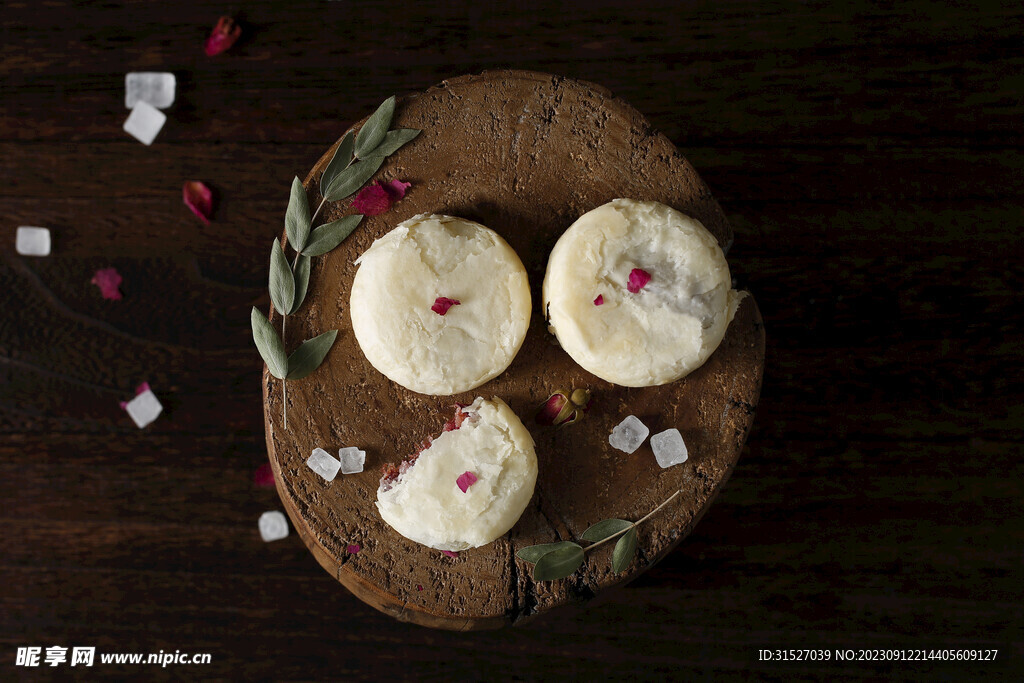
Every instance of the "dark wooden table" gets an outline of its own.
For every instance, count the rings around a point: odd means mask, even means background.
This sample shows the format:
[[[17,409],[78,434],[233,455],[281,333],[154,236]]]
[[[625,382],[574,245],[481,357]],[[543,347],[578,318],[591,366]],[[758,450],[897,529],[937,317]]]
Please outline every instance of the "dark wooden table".
[[[1024,364],[1022,360],[1024,72],[1021,8],[985,9],[914,2],[841,9],[813,4],[594,2],[571,8],[552,2],[455,9],[456,3],[245,2],[245,37],[230,52],[208,59],[201,48],[214,21],[233,8],[197,3],[6,3],[0,11],[0,257],[0,492],[4,549],[0,556],[0,678],[41,677],[71,668],[15,668],[17,647],[95,646],[98,652],[210,652],[209,666],[94,666],[90,674],[267,679],[487,678],[499,674],[530,678],[946,679],[1018,677],[1024,674],[1022,610]],[[764,391],[749,444],[726,490],[691,537],[659,565],[627,587],[514,630],[456,635],[398,623],[361,604],[321,569],[296,536],[264,545],[254,524],[262,511],[281,507],[273,490],[255,488],[251,474],[265,459],[258,356],[250,341],[249,308],[265,304],[266,246],[281,229],[290,178],[305,173],[345,127],[390,94],[421,90],[449,76],[509,65],[599,82],[632,103],[679,146],[709,184],[737,232],[730,260],[736,280],[756,294],[769,332]],[[179,92],[164,130],[149,149],[122,133],[125,71],[174,71]],[[835,649],[999,649],[996,662],[839,662]],[[141,381],[148,381],[165,404],[164,416],[140,431],[118,407]],[[214,222],[204,227],[181,204],[181,184],[205,180],[218,196]],[[13,242],[18,224],[51,227],[55,249],[47,259],[17,256]],[[105,301],[89,281],[96,269],[112,266],[124,275],[123,301]],[[834,661],[760,661],[760,649],[828,648]]]

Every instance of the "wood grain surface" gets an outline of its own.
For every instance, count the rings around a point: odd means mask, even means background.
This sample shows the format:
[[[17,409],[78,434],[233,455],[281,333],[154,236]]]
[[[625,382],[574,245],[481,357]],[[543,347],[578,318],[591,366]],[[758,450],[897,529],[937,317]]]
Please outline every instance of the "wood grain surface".
[[[98,652],[210,652],[211,665],[151,667],[96,663],[90,676],[246,679],[518,679],[1020,680],[1024,650],[1021,576],[1024,510],[1021,216],[1024,212],[1024,66],[1019,5],[760,3],[521,3],[463,8],[452,3],[254,2],[244,4],[245,39],[225,54],[207,59],[201,45],[223,8],[187,1],[173,3],[6,3],[0,10],[0,201],[5,223],[0,258],[0,484],[5,543],[0,558],[0,677],[36,680],[70,669],[14,667],[17,647],[95,646]],[[248,309],[266,306],[266,246],[281,229],[290,178],[309,169],[342,131],[389,94],[415,91],[459,74],[506,67],[544,71],[599,83],[632,104],[676,145],[708,184],[736,233],[729,261],[737,281],[755,292],[769,335],[761,406],[739,465],[700,525],[664,561],[627,586],[515,629],[459,635],[398,622],[363,604],[322,571],[297,536],[264,545],[254,523],[262,511],[282,508],[275,491],[254,487],[251,473],[265,461],[259,358],[249,339]],[[173,70],[180,86],[164,130],[148,149],[122,133],[124,72]],[[760,648],[1000,649],[995,662],[761,661]],[[140,432],[117,406],[147,380],[166,406],[160,419]],[[205,227],[181,205],[181,184],[188,179],[208,182],[218,198],[213,222]],[[17,225],[45,225],[54,232],[54,252],[48,259],[20,257],[12,249]],[[123,301],[104,301],[89,281],[96,269],[112,266],[124,274]]]

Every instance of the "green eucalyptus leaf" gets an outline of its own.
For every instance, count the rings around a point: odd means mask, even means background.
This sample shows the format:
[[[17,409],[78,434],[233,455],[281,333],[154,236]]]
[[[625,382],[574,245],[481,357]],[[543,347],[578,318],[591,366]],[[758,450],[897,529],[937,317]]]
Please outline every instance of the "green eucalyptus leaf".
[[[281,339],[267,318],[254,306],[251,313],[251,323],[254,342],[270,373],[278,379],[284,379],[288,373],[288,361],[283,344]]]
[[[288,366],[287,379],[301,379],[307,376],[319,367],[335,341],[338,331],[333,329],[306,341],[288,357]]]
[[[612,564],[613,571],[617,574],[622,572],[630,565],[636,552],[637,544],[637,534],[635,526],[628,531],[617,541],[613,551]]]
[[[528,546],[521,549],[516,553],[517,557],[529,563],[535,563],[542,557],[548,553],[558,549],[570,546],[580,547],[577,544],[566,541],[558,542]]]
[[[286,233],[288,241],[297,252],[301,252],[304,247],[311,228],[311,221],[307,195],[305,189],[298,177],[293,177],[290,198],[286,213],[285,221]]]
[[[354,163],[346,169],[340,172],[330,185],[325,196],[328,202],[338,201],[351,195],[357,191],[377,172],[384,160],[383,156],[375,155]]]
[[[364,216],[360,214],[353,214],[320,226],[314,229],[304,252],[305,256],[319,256],[332,250],[340,244],[359,224]]]
[[[304,254],[298,254],[292,267],[295,285],[294,300],[289,314],[294,313],[300,308],[303,302],[307,291],[310,274],[311,265],[311,261],[310,257]]]
[[[270,264],[269,287],[272,302],[276,311],[285,315],[291,310],[294,299],[295,287],[294,277],[291,269],[284,254],[283,246],[275,239],[272,248]]]
[[[389,128],[394,113],[396,100],[395,96],[391,96],[383,102],[360,129],[355,139],[355,154],[360,159],[368,157],[384,139]]]
[[[378,147],[373,152],[374,156],[388,156],[394,153],[400,148],[418,136],[421,130],[417,129],[398,129],[387,132],[384,139]]]
[[[568,577],[580,567],[584,559],[584,551],[580,546],[574,543],[570,543],[566,546],[546,553],[537,561],[534,568],[533,577],[536,581],[546,581],[560,579]]]
[[[582,534],[581,538],[586,541],[597,542],[614,535],[632,526],[633,523],[625,520],[617,519],[605,519],[591,526]]]
[[[349,130],[342,139],[337,148],[334,155],[325,170],[320,180],[320,192],[322,196],[326,197],[327,193],[327,189],[340,172],[347,168],[353,159],[354,139],[355,137],[353,132]]]

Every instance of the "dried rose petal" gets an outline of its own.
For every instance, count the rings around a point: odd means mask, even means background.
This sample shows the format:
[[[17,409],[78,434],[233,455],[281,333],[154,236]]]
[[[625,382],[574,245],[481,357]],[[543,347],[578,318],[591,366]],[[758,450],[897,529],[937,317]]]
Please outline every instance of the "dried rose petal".
[[[603,305],[604,301],[603,295],[599,294],[594,300],[593,302],[595,306],[598,306]]]
[[[460,305],[461,301],[454,299],[443,297],[437,297],[434,303],[431,307],[431,310],[440,315],[444,316],[452,306]]]
[[[468,415],[468,413],[463,412],[464,405],[460,404],[455,404],[455,416],[445,424],[442,431],[446,432],[458,430]]]
[[[391,201],[390,197],[386,190],[379,184],[375,183],[364,188],[357,194],[353,201],[351,206],[354,210],[367,216],[375,216],[383,213],[390,207]]]
[[[147,391],[151,391],[151,388],[148,382],[143,382],[137,386],[136,391],[136,396],[137,396]]]
[[[635,294],[640,292],[651,280],[651,275],[645,270],[638,268],[631,269],[629,276],[627,286],[628,291]]]
[[[103,269],[97,270],[90,282],[96,285],[100,288],[102,297],[106,299],[117,300],[122,299],[122,294],[119,289],[122,278],[116,269],[111,267]]]
[[[387,183],[383,184],[383,188],[387,193],[392,203],[404,198],[406,192],[411,185],[411,183],[401,181],[397,179],[393,179]]]
[[[218,20],[206,42],[204,48],[206,56],[214,56],[228,50],[236,41],[240,36],[242,31],[240,26],[236,25],[232,17],[222,16]]]
[[[548,426],[555,424],[564,409],[569,403],[568,397],[562,393],[556,393],[549,397],[535,417],[536,423]]]
[[[347,546],[347,552],[350,554],[357,554],[361,551],[361,546],[357,544],[351,544]]]
[[[417,591],[421,591],[423,590],[423,586],[419,584],[418,583],[416,587]]]
[[[183,186],[183,200],[185,204],[203,223],[208,225],[212,214],[213,200],[211,191],[204,183],[197,181],[186,181]]]
[[[254,472],[253,481],[256,486],[266,488],[273,487],[275,482],[272,468],[269,463],[264,463]]]
[[[458,558],[460,553],[451,551],[445,550],[440,551],[445,555],[452,558]]]
[[[468,488],[478,481],[477,475],[470,471],[466,471],[457,478],[456,482],[458,486],[463,493],[467,492]]]

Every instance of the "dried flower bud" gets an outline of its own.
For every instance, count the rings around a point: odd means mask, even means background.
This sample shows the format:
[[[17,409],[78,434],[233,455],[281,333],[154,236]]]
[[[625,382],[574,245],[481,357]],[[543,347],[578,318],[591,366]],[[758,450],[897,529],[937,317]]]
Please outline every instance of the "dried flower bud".
[[[586,389],[577,389],[571,392],[557,392],[551,395],[538,412],[535,419],[538,424],[547,425],[562,425],[571,424],[579,420],[588,409],[591,398],[591,392]]]

